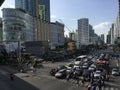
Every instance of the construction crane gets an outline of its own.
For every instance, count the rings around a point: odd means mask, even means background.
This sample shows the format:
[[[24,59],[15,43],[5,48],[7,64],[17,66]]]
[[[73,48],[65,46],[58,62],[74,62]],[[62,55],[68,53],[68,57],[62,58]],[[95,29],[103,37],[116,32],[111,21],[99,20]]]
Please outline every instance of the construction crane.
[[[71,37],[71,38],[69,42],[67,42],[68,48],[68,50],[73,51],[75,50],[75,42],[72,40],[72,35]],[[71,32],[71,36],[73,31],[74,30],[70,31],[72,30],[60,19],[59,20],[60,22],[64,24],[66,28],[69,32],[70,34]]]
[[[60,19],[58,19],[60,22],[64,24],[67,29],[70,33],[72,32],[70,28]]]

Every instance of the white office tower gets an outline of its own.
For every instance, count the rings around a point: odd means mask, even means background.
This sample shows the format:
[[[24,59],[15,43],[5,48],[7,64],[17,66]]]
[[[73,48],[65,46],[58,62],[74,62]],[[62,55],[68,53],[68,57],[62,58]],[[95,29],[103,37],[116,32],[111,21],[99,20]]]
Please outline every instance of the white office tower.
[[[88,18],[81,18],[83,19],[79,19],[78,22],[78,39],[79,43],[78,41],[79,45],[79,46],[84,45],[88,45],[89,43],[89,22]]]

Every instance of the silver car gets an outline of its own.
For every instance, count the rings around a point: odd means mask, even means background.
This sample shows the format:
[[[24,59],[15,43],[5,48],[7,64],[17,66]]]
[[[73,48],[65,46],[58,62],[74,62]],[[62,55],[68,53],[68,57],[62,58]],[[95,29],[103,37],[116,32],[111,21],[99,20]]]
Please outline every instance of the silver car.
[[[119,70],[117,68],[113,68],[112,71],[112,75],[118,76],[119,74]]]

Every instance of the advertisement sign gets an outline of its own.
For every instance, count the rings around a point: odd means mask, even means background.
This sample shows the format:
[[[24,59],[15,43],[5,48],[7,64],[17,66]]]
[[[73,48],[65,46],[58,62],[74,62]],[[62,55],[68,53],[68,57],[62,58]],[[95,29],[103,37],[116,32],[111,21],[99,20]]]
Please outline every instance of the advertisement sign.
[[[45,5],[39,5],[39,18],[43,20],[45,20]]]

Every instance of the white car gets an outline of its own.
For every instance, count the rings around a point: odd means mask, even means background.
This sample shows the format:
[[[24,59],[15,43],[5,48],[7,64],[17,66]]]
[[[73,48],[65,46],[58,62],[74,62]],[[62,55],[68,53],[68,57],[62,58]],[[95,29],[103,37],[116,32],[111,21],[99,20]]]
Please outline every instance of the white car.
[[[80,55],[82,56],[78,56],[74,61],[75,66],[76,65],[80,65],[82,61],[85,61],[83,60],[87,58],[87,56],[85,55]]]
[[[112,71],[112,75],[119,75],[119,70],[117,68],[113,68]]]
[[[96,78],[100,78],[101,76],[101,71],[98,70],[94,72],[94,77]]]
[[[94,66],[91,66],[87,69],[92,71],[96,68]]]
[[[56,78],[61,78],[66,76],[66,69],[61,69],[63,70],[59,70],[55,75]]]
[[[84,63],[82,67],[83,69],[87,69],[89,65],[87,64],[89,63]]]
[[[74,64],[76,65],[80,65],[81,63],[81,61],[75,61]]]

